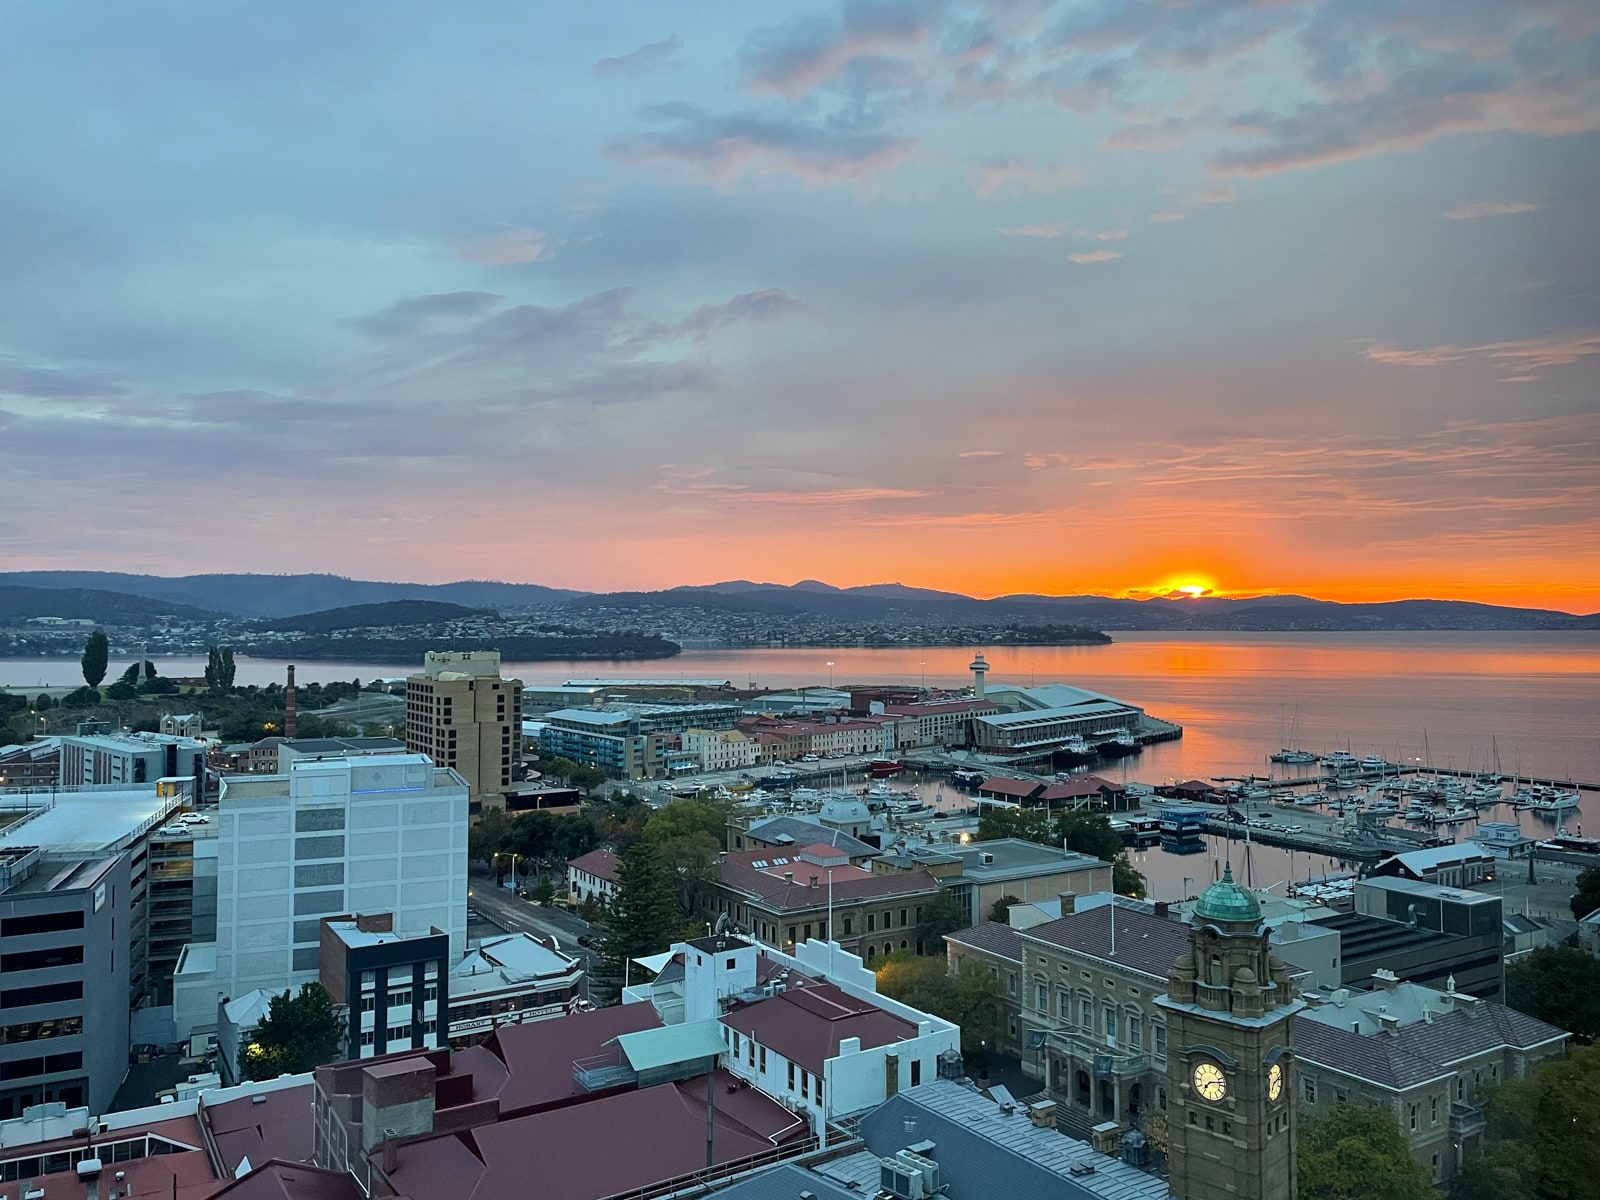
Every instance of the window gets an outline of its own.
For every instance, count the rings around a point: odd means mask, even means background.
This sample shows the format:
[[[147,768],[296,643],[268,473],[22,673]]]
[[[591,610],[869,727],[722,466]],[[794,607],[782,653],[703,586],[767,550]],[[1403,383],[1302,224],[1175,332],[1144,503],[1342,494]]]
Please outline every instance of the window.
[[[1442,1179],[1441,1170],[1441,1157],[1438,1153],[1434,1153],[1431,1157],[1432,1178],[1434,1182],[1438,1182]]]
[[[345,852],[345,839],[343,835],[332,835],[328,836],[300,837],[295,840],[295,856],[296,860],[311,859],[341,858]]]
[[[908,915],[908,911],[905,907],[899,910],[900,914],[900,923],[903,928],[909,926]]]
[[[423,995],[424,1002],[436,1002],[438,997],[438,985],[435,983],[430,983],[424,986]]]
[[[1057,1012],[1059,1019],[1065,1022],[1070,1022],[1071,1016],[1071,995],[1064,989],[1057,992]]]
[[[1430,1097],[1430,1122],[1437,1125],[1439,1118],[1439,1101],[1437,1096]]]
[[[375,1044],[375,1033],[369,1029],[360,1033],[360,1044],[363,1046],[371,1046]]]
[[[1093,1017],[1093,1005],[1091,999],[1087,997],[1082,997],[1080,1003],[1080,1025],[1087,1031],[1092,1032],[1094,1024]]]
[[[375,1009],[375,996],[368,995],[362,998],[360,1007],[360,1011],[365,1012],[373,1012]]]
[[[910,1083],[911,1087],[916,1087],[920,1085],[922,1080],[922,1065],[920,1060],[913,1060],[910,1065]]]
[[[1313,1080],[1307,1078],[1303,1078],[1302,1083],[1303,1097],[1306,1103],[1314,1104],[1316,1101],[1316,1086]]]
[[[1152,1049],[1156,1056],[1164,1058],[1166,1054],[1166,1030],[1163,1023],[1153,1023],[1151,1027]]]
[[[1046,982],[1038,981],[1036,988],[1036,1010],[1043,1015],[1049,1015],[1048,988]]]
[[[1205,1123],[1207,1131],[1215,1131],[1215,1120],[1213,1116],[1207,1114]]]
[[[787,1090],[791,1092],[795,1091],[796,1075],[796,1068],[794,1063],[791,1061],[787,1063]]]
[[[1460,1101],[1464,1100],[1465,1094],[1465,1082],[1464,1077],[1458,1076],[1456,1082],[1456,1099]]]
[[[9,989],[0,993],[0,1008],[14,1008],[79,1000],[83,999],[83,984],[81,980],[61,983]]]
[[[812,1093],[814,1102],[820,1107],[822,1099],[823,1082],[821,1076],[814,1076],[813,1081]]]
[[[1142,1019],[1139,1015],[1130,1013],[1127,1019],[1127,1034],[1130,1045],[1135,1048],[1142,1048],[1143,1042]]]
[[[733,1057],[736,1061],[741,1055],[742,1049],[742,1043],[741,1036],[738,1032],[734,1032],[732,1042]]]
[[[1227,1120],[1223,1120],[1222,1125],[1222,1131],[1225,1136],[1231,1136],[1231,1123]]]
[[[853,918],[850,914],[843,917],[843,932],[845,936],[850,936],[853,932]]]
[[[792,945],[796,942],[796,938],[797,926],[787,926],[787,942]]]
[[[0,956],[0,972],[7,973],[79,964],[83,962],[83,946],[73,945],[30,951],[21,951]]]
[[[1017,978],[1015,972],[1007,972],[1007,993],[1012,996],[1017,996]]]
[[[1104,1032],[1107,1043],[1115,1045],[1118,1034],[1118,1015],[1116,1009],[1110,1006],[1105,1006],[1103,1010]]]
[[[295,816],[295,832],[315,832],[345,829],[345,811],[341,808],[311,808],[297,810]]]
[[[7,918],[0,922],[0,936],[9,937],[79,929],[84,928],[84,913],[80,910],[64,912],[47,913],[28,916]]]
[[[52,1020],[38,1021],[0,1027],[0,1045],[12,1044],[55,1037],[81,1035],[83,1028],[83,1019],[80,1015]]]
[[[343,890],[332,890],[329,891],[301,892],[294,895],[293,908],[296,916],[305,916],[323,913],[335,913],[341,911],[343,904]]]
[[[412,1007],[413,999],[413,992],[409,988],[396,991],[390,993],[388,999],[388,1006],[392,1008],[399,1007],[408,1008]]]
[[[1419,1124],[1419,1107],[1416,1103],[1409,1106],[1409,1128],[1411,1132],[1416,1132]]]
[[[807,922],[803,925],[804,938],[809,941],[812,937],[813,927],[812,923]]]
[[[868,913],[866,917],[866,928],[867,932],[875,932],[876,928],[876,914],[872,913]]]
[[[295,866],[294,887],[340,886],[344,881],[344,862],[331,862]]]
[[[747,1065],[753,1068],[756,1062],[756,1045],[752,1037],[747,1044]]]
[[[767,1050],[764,1045],[759,1047],[759,1062],[758,1069],[761,1074],[765,1074],[767,1070]]]
[[[391,1042],[404,1041],[409,1041],[411,1036],[410,1028],[407,1026],[390,1026],[387,1031],[387,1040]]]
[[[316,946],[294,948],[292,955],[292,970],[297,971],[314,971],[318,969],[320,964],[320,949]]]

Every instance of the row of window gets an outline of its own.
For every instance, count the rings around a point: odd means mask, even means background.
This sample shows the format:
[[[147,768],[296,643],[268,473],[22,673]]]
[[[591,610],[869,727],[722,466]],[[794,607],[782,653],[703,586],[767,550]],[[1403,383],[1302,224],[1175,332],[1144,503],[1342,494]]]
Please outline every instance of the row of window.
[[[1130,1048],[1144,1049],[1144,1021],[1142,1013],[1130,1007],[1124,1012],[1113,1004],[1101,1004],[1099,1029],[1095,1024],[1096,1007],[1092,997],[1080,994],[1077,998],[1077,1027],[1087,1036],[1099,1035],[1111,1046],[1117,1045],[1120,1038],[1125,1038]],[[1074,1024],[1073,994],[1063,987],[1056,992],[1055,1020],[1070,1026]],[[1166,1057],[1166,1030],[1163,1023],[1150,1021],[1150,1050],[1158,1057]],[[1035,1009],[1041,1018],[1049,1019],[1051,1015],[1048,985],[1042,980],[1036,982]]]
[[[83,1058],[81,1050],[74,1052],[0,1062],[0,1080],[7,1081],[78,1070],[82,1070]]]
[[[0,937],[26,936],[36,934],[80,929],[84,927],[84,914],[81,909],[0,919]]]
[[[57,1037],[79,1035],[83,1032],[83,1019],[80,1015],[47,1020],[0,1026],[0,1045],[12,1044]]]

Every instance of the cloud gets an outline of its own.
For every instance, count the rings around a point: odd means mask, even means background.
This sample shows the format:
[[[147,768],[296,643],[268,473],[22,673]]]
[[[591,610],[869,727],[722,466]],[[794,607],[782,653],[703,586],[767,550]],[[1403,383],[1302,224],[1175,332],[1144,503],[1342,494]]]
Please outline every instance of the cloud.
[[[767,289],[736,296],[724,304],[702,306],[694,311],[674,328],[673,333],[695,340],[702,340],[715,328],[743,321],[768,323],[804,310],[808,306],[779,289]]]
[[[1198,206],[1234,203],[1237,199],[1237,193],[1231,188],[1218,186],[1207,188],[1199,192],[1193,193],[1186,197],[1183,202],[1186,206]]]
[[[1445,219],[1456,220],[1468,220],[1494,216],[1512,215],[1537,211],[1542,206],[1538,204],[1521,202],[1481,202],[1457,207],[1442,214]]]
[[[1075,187],[1081,182],[1081,173],[1073,168],[1063,166],[1033,167],[1018,159],[1004,158],[990,160],[982,164],[976,186],[976,194],[981,198],[989,198],[1003,191],[1016,190],[1049,193]]]
[[[1151,214],[1150,221],[1157,223],[1168,223],[1181,221],[1185,219],[1187,214],[1180,211],[1169,211],[1159,211]]]
[[[1473,360],[1482,360],[1507,366],[1515,373],[1501,382],[1528,382],[1539,378],[1538,372],[1552,367],[1572,365],[1586,358],[1600,355],[1600,333],[1560,337],[1534,338],[1469,346],[1446,344],[1415,350],[1407,350],[1388,345],[1370,347],[1361,353],[1369,360],[1387,365],[1413,367],[1437,367]]]
[[[547,247],[544,233],[535,229],[517,228],[489,237],[459,244],[456,248],[456,256],[465,261],[494,266],[531,263],[552,257],[552,253]]]
[[[1263,175],[1419,148],[1448,133],[1506,131],[1551,136],[1600,130],[1600,78],[1593,66],[1600,49],[1600,14],[1583,0],[1553,0],[1537,5],[1462,2],[1436,6],[1386,5],[1364,0],[1323,0],[1298,37],[1314,93],[1287,110],[1260,108],[1239,114],[1230,122],[1234,132],[1256,138],[1257,145],[1226,147],[1211,158],[1212,169],[1227,174]]]
[[[480,317],[498,305],[505,298],[491,292],[459,291],[405,298],[379,311],[344,322],[348,327],[376,338],[399,338],[413,335],[440,323],[465,320]]]
[[[1069,254],[1070,261],[1077,264],[1090,264],[1110,261],[1123,258],[1124,254],[1120,252],[1108,250],[1100,250],[1096,251]]]
[[[998,457],[1003,455],[1004,451],[993,449],[979,449],[975,450],[968,450],[959,452],[956,457],[961,459],[976,458]]]
[[[1041,224],[1018,227],[998,227],[997,231],[1005,236],[1048,239],[1061,238],[1071,227],[1065,222],[1059,223]]]
[[[836,78],[860,60],[909,51],[927,40],[944,4],[936,0],[924,4],[916,0],[845,0],[837,17],[803,19],[753,32],[738,54],[745,84],[750,90],[776,92],[792,102]]]
[[[593,73],[601,78],[636,78],[681,65],[675,56],[682,47],[682,42],[675,34],[662,40],[647,44],[620,56],[602,58],[593,65]]]
[[[102,400],[127,395],[127,389],[111,374],[101,371],[38,365],[0,354],[0,394],[46,401]]]
[[[1093,240],[1104,241],[1119,241],[1128,239],[1128,231],[1125,229],[1116,229],[1096,232],[1092,234]]]
[[[815,185],[855,182],[900,165],[911,155],[913,141],[842,117],[806,120],[782,110],[717,113],[684,103],[671,103],[646,109],[643,116],[665,128],[615,139],[605,149],[611,158],[627,164],[662,163],[685,168],[726,190],[745,174],[790,175]]]

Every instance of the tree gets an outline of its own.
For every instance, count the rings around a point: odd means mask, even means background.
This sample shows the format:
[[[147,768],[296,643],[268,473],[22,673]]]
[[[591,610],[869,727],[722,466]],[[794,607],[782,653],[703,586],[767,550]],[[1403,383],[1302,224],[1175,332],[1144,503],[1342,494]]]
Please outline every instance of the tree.
[[[938,955],[942,961],[945,935],[967,928],[969,924],[968,915],[949,890],[941,888],[937,894],[924,905],[923,914],[917,929],[918,944],[924,953]]]
[[[236,670],[233,647],[222,647],[220,655],[220,665],[219,680],[221,688],[224,692],[232,692],[235,682]]]
[[[540,879],[533,891],[531,897],[540,907],[548,907],[552,902],[556,894],[555,886],[547,876]]]
[[[1593,1135],[1600,1122],[1600,1046],[1575,1047],[1565,1058],[1549,1060],[1524,1079],[1510,1079],[1486,1091],[1484,1102],[1488,1120],[1482,1153],[1467,1161],[1459,1186],[1462,1200],[1576,1200],[1594,1195],[1600,1175],[1600,1140]]]
[[[506,850],[511,833],[511,820],[502,809],[490,809],[482,813],[477,823],[468,829],[468,848],[470,861],[492,862],[495,854]]]
[[[48,693],[40,693],[36,699],[34,707],[39,712],[45,712],[55,707],[55,702],[52,696]]]
[[[1009,924],[1009,909],[1011,905],[1022,903],[1020,898],[1011,894],[1007,894],[995,901],[990,910],[989,919],[994,922],[1001,924]]]
[[[713,838],[719,845],[724,842],[732,807],[729,802],[701,799],[675,801],[653,812],[645,824],[644,837],[659,844],[672,838],[702,832]]]
[[[991,809],[980,816],[978,834],[979,840],[1018,838],[1046,845],[1062,846],[1075,852],[1089,855],[1113,864],[1113,890],[1122,895],[1142,896],[1148,886],[1144,876],[1133,867],[1107,817],[1097,813],[1065,812],[1052,821],[1046,810],[1040,808],[1020,809]]]
[[[640,841],[626,851],[617,867],[617,889],[604,919],[605,933],[601,956],[593,983],[595,988],[607,1002],[618,1000],[629,972],[628,963],[632,958],[658,953],[668,948],[674,935],[680,931],[682,917],[674,900],[672,876],[654,844]]]
[[[1571,908],[1575,918],[1579,920],[1600,907],[1600,868],[1590,866],[1580,873],[1577,880],[1577,889],[1570,902]]]
[[[273,1079],[282,1074],[298,1074],[332,1061],[338,1057],[343,1024],[334,1010],[331,998],[319,983],[305,983],[295,997],[287,990],[271,999],[267,1013],[258,1024],[248,1044],[241,1050],[239,1067],[245,1079],[256,1081]]]
[[[1509,1007],[1569,1031],[1586,1043],[1600,1039],[1600,960],[1581,950],[1566,946],[1545,946],[1505,966],[1506,1003]]]
[[[96,629],[87,639],[81,658],[82,673],[87,687],[96,690],[105,677],[109,659],[109,642],[104,630]]]
[[[1297,1167],[1300,1200],[1438,1200],[1424,1167],[1415,1159],[1393,1113],[1388,1108],[1363,1104],[1340,1104],[1325,1116],[1301,1122]]]
[[[918,955],[909,950],[897,950],[869,962],[876,975],[879,993],[961,1026],[963,1051],[974,1056],[994,1049],[999,1030],[1000,1011],[998,986],[990,969],[969,961],[953,974],[948,971],[944,957]]]
[[[681,912],[687,917],[695,913],[700,892],[719,876],[719,854],[723,847],[732,805],[725,802],[704,799],[679,800],[653,812],[644,825],[643,838],[657,846],[673,875],[675,895]]]
[[[605,772],[597,767],[575,765],[566,775],[567,783],[587,793],[604,784],[607,778]]]

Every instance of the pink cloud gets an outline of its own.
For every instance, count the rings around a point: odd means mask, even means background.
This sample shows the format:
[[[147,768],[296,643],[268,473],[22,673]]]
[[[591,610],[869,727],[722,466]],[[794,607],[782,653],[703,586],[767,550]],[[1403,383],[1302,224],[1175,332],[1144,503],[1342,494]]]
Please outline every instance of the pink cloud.
[[[1151,214],[1150,221],[1157,223],[1164,223],[1177,222],[1186,219],[1186,214],[1179,211],[1169,211],[1159,211]]]
[[[461,243],[455,248],[456,256],[465,261],[491,266],[526,264],[550,258],[552,254],[546,243],[545,233],[531,228],[517,228],[486,238]]]
[[[1109,250],[1099,250],[1090,252],[1076,253],[1069,255],[1070,261],[1077,264],[1089,264],[1105,262],[1120,259],[1124,257],[1123,253]]]
[[[1005,236],[1050,239],[1055,239],[1064,235],[1069,227],[1066,223],[1051,223],[1017,227],[999,227],[997,231]]]

